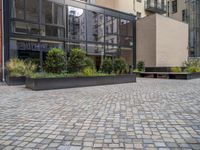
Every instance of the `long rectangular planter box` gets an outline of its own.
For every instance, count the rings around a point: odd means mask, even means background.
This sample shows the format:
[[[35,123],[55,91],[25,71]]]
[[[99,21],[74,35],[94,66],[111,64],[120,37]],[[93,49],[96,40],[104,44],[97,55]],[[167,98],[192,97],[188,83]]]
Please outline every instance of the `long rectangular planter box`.
[[[21,85],[25,85],[26,76],[25,78],[25,76],[17,77],[6,76],[6,83],[10,86]]]
[[[49,90],[56,89],[71,88],[78,87],[95,86],[102,85],[119,84],[136,82],[136,75],[134,74],[129,74],[127,75],[122,75],[104,76],[85,77],[75,77],[57,78],[35,78],[37,79],[31,78],[26,78],[26,87],[36,91],[41,90]]]
[[[200,73],[180,73],[164,72],[141,72],[140,75],[140,77],[144,77],[157,78],[161,78],[174,79],[178,79],[187,80],[200,78]]]

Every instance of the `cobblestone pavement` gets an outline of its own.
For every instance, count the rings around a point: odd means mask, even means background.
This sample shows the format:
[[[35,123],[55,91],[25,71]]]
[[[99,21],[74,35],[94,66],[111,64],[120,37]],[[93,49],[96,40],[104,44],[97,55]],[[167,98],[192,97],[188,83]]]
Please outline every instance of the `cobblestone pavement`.
[[[149,79],[138,79],[138,83],[117,85],[104,86],[80,88],[36,92],[26,89],[22,86],[14,87],[10,87],[0,84],[0,149],[56,149],[61,150],[112,149],[116,150],[125,149],[163,149],[193,149],[200,150],[200,80],[183,81],[179,80]]]

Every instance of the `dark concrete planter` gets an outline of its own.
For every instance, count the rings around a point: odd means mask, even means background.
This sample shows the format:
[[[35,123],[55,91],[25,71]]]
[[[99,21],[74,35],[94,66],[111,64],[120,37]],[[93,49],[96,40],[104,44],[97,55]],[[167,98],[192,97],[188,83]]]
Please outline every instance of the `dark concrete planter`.
[[[25,83],[26,77],[24,76],[18,77],[6,76],[6,83],[10,86],[21,85],[25,85]]]
[[[154,78],[158,78],[173,79],[178,79],[187,80],[200,78],[200,73],[180,73],[164,72],[141,72],[140,75],[140,77],[145,77]]]
[[[50,90],[54,89],[73,88],[78,87],[95,86],[102,85],[119,84],[136,82],[136,75],[134,74],[130,74],[128,75],[123,75],[107,76],[103,76],[85,77],[76,77],[58,78],[35,78],[37,79],[31,78],[26,78],[26,87],[36,91],[41,90]]]

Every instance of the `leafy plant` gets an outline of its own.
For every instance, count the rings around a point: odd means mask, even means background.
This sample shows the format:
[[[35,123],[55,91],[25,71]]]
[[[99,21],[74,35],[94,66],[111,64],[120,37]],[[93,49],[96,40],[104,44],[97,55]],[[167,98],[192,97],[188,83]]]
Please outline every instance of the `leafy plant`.
[[[186,69],[184,70],[191,73],[197,72],[200,72],[200,59],[189,59],[183,63],[183,65]]]
[[[102,72],[105,73],[111,74],[113,71],[113,64],[112,59],[108,58],[105,58],[102,65]]]
[[[17,58],[12,58],[14,59],[10,59],[6,64],[6,67],[10,76],[18,76],[16,77],[20,76],[24,76],[25,74],[25,72],[26,68],[25,63],[24,61]]]
[[[140,72],[145,71],[145,63],[143,61],[139,61],[137,64],[137,68],[139,72],[140,70]]]
[[[37,66],[33,63],[31,62],[33,61],[27,61],[21,60],[17,58],[13,58],[15,59],[11,59],[6,63],[6,67],[10,76],[17,76],[15,77],[23,76],[27,76],[35,72],[37,68]]]
[[[64,70],[66,65],[65,58],[65,52],[63,50],[56,48],[51,49],[50,51],[48,51],[45,63],[45,67],[44,68],[46,72],[53,73],[60,73]]]
[[[200,67],[192,66],[190,68],[189,66],[186,70],[187,72],[192,73],[200,72]]]
[[[94,72],[93,68],[89,67],[87,67],[83,69],[81,73],[84,75],[82,76],[93,76],[95,72]]]
[[[171,72],[176,72],[174,73],[182,72],[182,69],[179,67],[172,67],[171,70]]]
[[[69,73],[76,73],[81,72],[81,71],[86,65],[85,61],[86,57],[86,53],[82,50],[77,48],[75,48],[71,50],[70,56],[68,61],[67,68]]]
[[[34,73],[35,71],[36,73],[37,67],[38,69],[37,65],[30,60],[25,60],[25,69],[26,67],[25,72],[25,76],[28,76]]]
[[[117,74],[122,74],[127,73],[128,68],[127,70],[127,64],[124,58],[117,58],[116,60],[115,58],[114,65],[114,72]]]
[[[86,57],[84,61],[85,65],[85,67],[88,67],[95,70],[95,65],[93,59],[89,57]]]

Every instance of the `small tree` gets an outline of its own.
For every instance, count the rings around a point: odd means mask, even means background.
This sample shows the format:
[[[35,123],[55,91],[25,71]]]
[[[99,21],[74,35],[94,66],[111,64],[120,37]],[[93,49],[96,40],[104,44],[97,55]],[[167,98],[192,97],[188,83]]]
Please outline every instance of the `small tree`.
[[[127,73],[128,68],[127,70],[127,64],[124,58],[117,58],[116,60],[115,58],[114,65],[114,72],[117,74],[122,74]]]
[[[145,71],[145,63],[143,61],[139,61],[137,64],[137,70],[141,72],[141,71]]]
[[[76,48],[75,48],[71,50],[70,56],[68,61],[67,68],[69,73],[76,73],[81,72],[81,70],[85,67],[86,63],[85,65],[86,54],[83,50]]]
[[[66,63],[65,60],[65,52],[63,50],[56,48],[51,49],[50,51],[48,51],[45,63],[45,67],[44,68],[46,72],[53,73],[60,73],[65,70]]]
[[[113,64],[112,59],[108,58],[105,58],[102,65],[102,72],[106,73],[111,74],[113,70]]]

